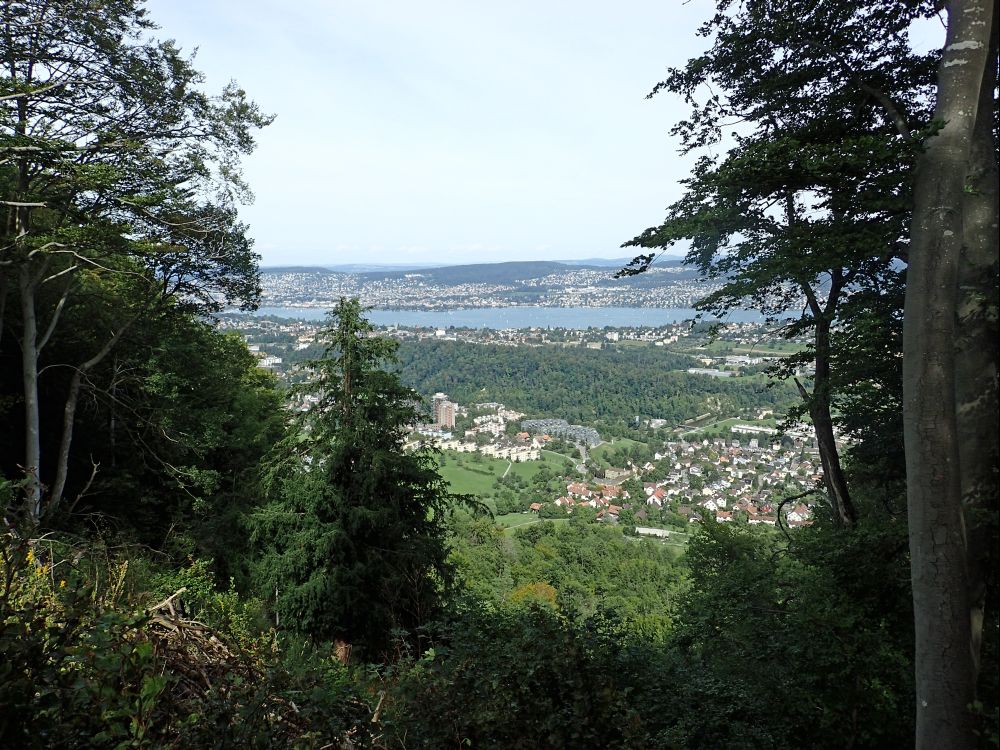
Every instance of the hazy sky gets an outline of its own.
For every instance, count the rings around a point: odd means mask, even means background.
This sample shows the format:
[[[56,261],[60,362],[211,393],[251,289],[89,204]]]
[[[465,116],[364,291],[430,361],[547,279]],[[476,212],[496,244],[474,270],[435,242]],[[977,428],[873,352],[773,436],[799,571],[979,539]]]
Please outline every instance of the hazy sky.
[[[534,1],[438,0],[302,0],[281,3],[256,0],[152,0],[146,4],[162,38],[173,38],[186,50],[199,48],[196,63],[213,91],[235,78],[276,121],[260,133],[258,149],[244,164],[257,201],[241,211],[266,265],[294,264],[471,262],[625,256],[618,245],[661,220],[691,162],[680,158],[668,129],[687,110],[681,101],[663,93],[651,101],[643,98],[670,66],[680,66],[708,44],[694,32],[713,7],[703,0]]]

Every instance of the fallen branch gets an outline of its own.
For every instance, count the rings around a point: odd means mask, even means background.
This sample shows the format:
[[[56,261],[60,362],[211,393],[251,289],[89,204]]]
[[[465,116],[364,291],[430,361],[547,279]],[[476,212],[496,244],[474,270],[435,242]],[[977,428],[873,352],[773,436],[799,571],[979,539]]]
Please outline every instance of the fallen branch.
[[[152,614],[168,606],[170,614],[176,616],[176,613],[172,605],[173,600],[180,596],[182,594],[186,592],[186,587],[181,587],[180,589],[159,603],[147,609],[147,613]]]

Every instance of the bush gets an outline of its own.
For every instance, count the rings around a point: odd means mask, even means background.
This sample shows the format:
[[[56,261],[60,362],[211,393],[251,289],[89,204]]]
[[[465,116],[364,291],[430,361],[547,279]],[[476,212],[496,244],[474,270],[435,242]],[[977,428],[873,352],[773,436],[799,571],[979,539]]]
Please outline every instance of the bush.
[[[479,603],[467,606],[442,630],[440,643],[391,680],[383,726],[388,736],[406,742],[407,747],[445,748],[452,747],[503,748],[599,747],[603,748],[646,747],[639,715],[615,683],[612,649],[601,637],[576,628],[547,602],[526,593],[521,604],[498,606]]]
[[[5,540],[2,575],[10,584],[0,599],[0,748],[142,748],[183,747],[310,748],[341,741],[356,726],[366,727],[369,712],[347,670],[320,649],[282,654],[273,633],[254,628],[255,601],[242,602],[233,590],[217,592],[203,561],[172,572],[143,560],[131,566],[119,557],[97,560],[54,541],[41,545]],[[218,627],[212,627],[164,608],[151,613],[128,596],[136,582],[128,580],[130,567],[141,582],[158,581],[162,592],[190,585],[188,607]]]

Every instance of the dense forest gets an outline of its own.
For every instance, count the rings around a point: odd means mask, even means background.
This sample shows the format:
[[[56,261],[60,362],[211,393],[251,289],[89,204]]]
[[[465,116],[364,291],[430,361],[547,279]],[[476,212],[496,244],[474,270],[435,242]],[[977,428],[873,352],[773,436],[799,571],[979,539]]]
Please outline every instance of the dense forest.
[[[238,166],[271,121],[235,82],[209,94],[191,59],[157,33],[138,0],[3,0],[0,11],[0,384],[0,746],[23,748],[593,747],[598,748],[987,748],[998,746],[997,379],[997,37],[993,3],[953,0],[941,14],[948,36],[926,54],[910,47],[908,28],[938,16],[936,5],[912,0],[719,3],[702,29],[706,50],[656,86],[651,95],[678,95],[691,111],[672,131],[697,164],[663,222],[628,241],[642,253],[622,272],[640,277],[675,241],[691,242],[687,266],[718,283],[703,310],[753,306],[769,316],[794,316],[785,333],[811,345],[789,364],[809,362],[816,374],[766,387],[762,378],[720,382],[686,374],[689,359],[655,350],[513,349],[440,342],[413,348],[377,336],[355,300],[342,300],[329,318],[308,380],[284,395],[237,338],[217,331],[211,315],[230,305],[252,310],[260,296],[258,260],[238,209],[250,193]],[[686,547],[637,538],[587,512],[504,530],[478,498],[451,491],[432,447],[407,447],[407,429],[422,416],[419,394],[438,390],[466,403],[498,399],[520,410],[613,427],[636,417],[681,421],[710,403],[733,412],[788,405],[809,416],[824,471],[814,525],[794,529],[693,522]]]
[[[763,408],[783,414],[800,400],[791,382],[767,382],[763,377],[750,380],[723,379],[686,373],[696,363],[691,358],[648,346],[609,350],[547,347],[543,348],[509,347],[441,341],[404,342],[399,349],[401,379],[419,392],[428,396],[442,390],[462,404],[497,401],[530,414],[567,419],[570,423],[611,425],[660,418],[674,426],[707,412],[752,418]]]

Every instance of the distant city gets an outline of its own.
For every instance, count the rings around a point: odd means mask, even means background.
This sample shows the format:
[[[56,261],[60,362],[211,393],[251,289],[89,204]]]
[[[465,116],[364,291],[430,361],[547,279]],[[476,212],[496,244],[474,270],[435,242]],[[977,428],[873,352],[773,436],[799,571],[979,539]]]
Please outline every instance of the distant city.
[[[458,342],[463,344],[613,350],[623,347],[657,347],[689,358],[688,375],[740,380],[805,347],[806,338],[785,339],[762,320],[729,322],[715,329],[686,320],[652,325],[653,308],[689,308],[717,287],[675,261],[670,261],[641,276],[615,280],[613,268],[543,262],[475,265],[425,269],[335,270],[315,268],[268,269],[263,276],[265,306],[311,313],[294,319],[227,314],[220,316],[219,327],[240,332],[262,367],[287,384],[310,378],[309,360],[322,354],[320,311],[333,307],[340,296],[353,296],[374,309],[438,312],[490,308],[587,308],[596,314],[601,307],[647,308],[632,325],[478,327],[392,324],[377,326],[378,334],[404,342]],[[721,524],[739,518],[750,524],[798,526],[812,523],[812,500],[805,499],[782,511],[779,499],[791,493],[804,497],[822,478],[808,425],[780,430],[771,411],[742,415],[711,410],[678,424],[662,419],[646,419],[642,429],[661,430],[648,459],[625,460],[599,469],[587,455],[607,443],[595,425],[571,423],[558,414],[524,414],[497,402],[461,404],[439,391],[428,399],[425,421],[412,427],[412,444],[431,443],[442,449],[445,463],[467,460],[505,477],[513,464],[565,457],[551,448],[578,454],[565,486],[516,510],[560,516],[585,506],[594,510],[598,521],[617,523],[624,511],[641,533],[668,538],[670,521],[684,525],[710,517]],[[293,408],[309,409],[308,399],[293,404]],[[712,440],[701,437],[707,430],[716,432]]]
[[[329,308],[341,297],[358,297],[363,305],[379,309],[442,310],[528,306],[551,307],[626,307],[689,308],[697,301],[718,288],[718,284],[701,279],[696,272],[670,259],[641,275],[614,279],[614,267],[545,262],[504,263],[390,271],[342,272],[321,268],[296,267],[264,269],[262,306],[312,308]]]

